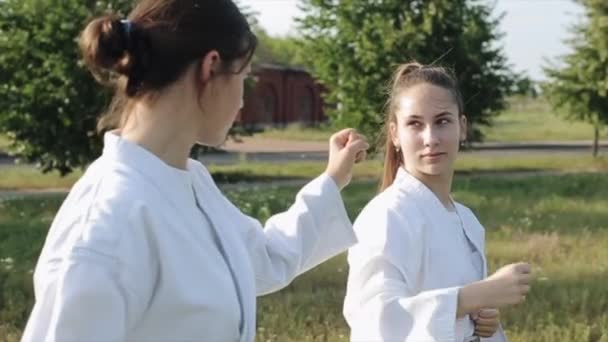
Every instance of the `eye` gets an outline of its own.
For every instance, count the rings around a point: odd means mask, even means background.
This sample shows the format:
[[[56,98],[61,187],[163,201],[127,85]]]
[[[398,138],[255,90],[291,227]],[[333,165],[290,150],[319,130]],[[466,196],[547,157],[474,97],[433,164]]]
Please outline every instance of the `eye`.
[[[436,122],[440,125],[443,125],[451,123],[451,120],[446,118],[441,118],[443,119],[440,119]]]
[[[407,126],[415,127],[416,128],[421,126],[421,123],[418,121],[411,121],[407,123]]]

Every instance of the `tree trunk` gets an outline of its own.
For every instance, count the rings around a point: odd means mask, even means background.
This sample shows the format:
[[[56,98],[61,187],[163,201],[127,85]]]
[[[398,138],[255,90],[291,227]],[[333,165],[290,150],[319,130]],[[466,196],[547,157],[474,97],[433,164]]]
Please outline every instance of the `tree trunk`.
[[[593,152],[593,157],[597,157],[599,148],[599,125],[596,124],[594,127],[594,133]]]

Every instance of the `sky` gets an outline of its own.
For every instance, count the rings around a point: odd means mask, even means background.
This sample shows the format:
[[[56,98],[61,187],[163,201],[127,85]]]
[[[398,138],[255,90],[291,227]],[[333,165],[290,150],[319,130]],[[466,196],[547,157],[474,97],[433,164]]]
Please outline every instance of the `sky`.
[[[505,34],[501,42],[509,62],[513,65],[515,70],[525,72],[534,80],[544,80],[542,66],[546,64],[545,59],[555,60],[559,56],[569,52],[569,47],[562,41],[570,36],[569,27],[581,20],[583,12],[582,8],[572,0],[496,0],[495,14],[505,13],[499,30]],[[294,19],[302,14],[297,7],[298,0],[240,0],[240,3],[250,8],[258,14],[257,18],[261,26],[272,35],[278,35],[297,34]]]

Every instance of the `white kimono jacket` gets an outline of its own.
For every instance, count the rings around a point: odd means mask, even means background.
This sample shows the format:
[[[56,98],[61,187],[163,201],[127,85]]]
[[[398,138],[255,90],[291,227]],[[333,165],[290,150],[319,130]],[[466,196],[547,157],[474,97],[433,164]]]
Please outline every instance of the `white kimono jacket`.
[[[337,186],[329,176],[323,175],[303,187],[290,210],[272,217],[263,229],[259,222],[243,214],[224,197],[203,165],[191,159],[185,171],[170,167],[148,151],[111,133],[106,133],[103,155],[91,165],[64,202],[51,227],[34,274],[35,304],[22,339],[31,342],[52,341],[253,341],[256,327],[256,296],[278,290],[288,284],[294,277],[351,246],[356,240]]]
[[[486,277],[486,260],[484,254],[484,229],[470,210],[456,203],[456,212],[449,212],[429,188],[404,170],[400,168],[393,184],[369,203],[363,210],[355,222],[354,227],[359,243],[350,249],[348,254],[349,272],[347,291],[344,306],[344,315],[351,329],[351,341],[462,342],[474,334],[474,325],[468,316],[457,320],[456,315],[459,289],[464,285]],[[482,341],[507,341],[501,329],[490,339],[482,339]]]

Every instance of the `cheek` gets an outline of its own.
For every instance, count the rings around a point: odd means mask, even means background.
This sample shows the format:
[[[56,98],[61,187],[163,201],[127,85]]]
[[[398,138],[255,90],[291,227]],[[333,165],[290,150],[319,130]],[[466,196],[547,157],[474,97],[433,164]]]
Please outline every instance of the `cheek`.
[[[443,147],[446,152],[450,152],[452,155],[456,154],[459,149],[460,139],[460,135],[459,130],[457,126],[453,125],[454,126],[447,127],[443,130],[441,130],[440,143]]]
[[[232,99],[232,103],[239,106],[238,107],[239,109],[243,107],[244,103],[244,89],[243,82],[239,82],[241,83],[236,84],[234,88],[235,88],[231,93],[233,97]]]
[[[415,150],[419,148],[419,147],[422,143],[422,139],[421,132],[411,129],[406,129],[401,132],[400,137],[400,141],[407,149],[411,150]]]
[[[219,98],[221,98],[221,105],[224,113],[229,112],[231,115],[236,109],[237,111],[241,108],[242,100],[242,96],[238,96],[240,90],[235,86],[230,84],[230,87],[226,87]]]
[[[421,148],[423,144],[420,134],[412,130],[409,130],[404,132],[400,132],[399,139],[405,159],[409,159],[416,158],[417,153]]]
[[[456,125],[452,125],[449,130],[446,130],[445,135],[446,135],[445,139],[450,142],[450,144],[456,143],[454,144],[458,145],[460,141],[460,130],[458,126]]]
[[[239,77],[235,79],[235,83],[234,86],[236,89],[235,91],[236,95],[242,98],[244,94],[244,90],[245,78],[243,77]]]
[[[437,124],[433,126],[433,128],[436,138],[443,142],[448,142],[458,138],[459,133],[459,129],[457,125],[453,123],[446,124]]]

